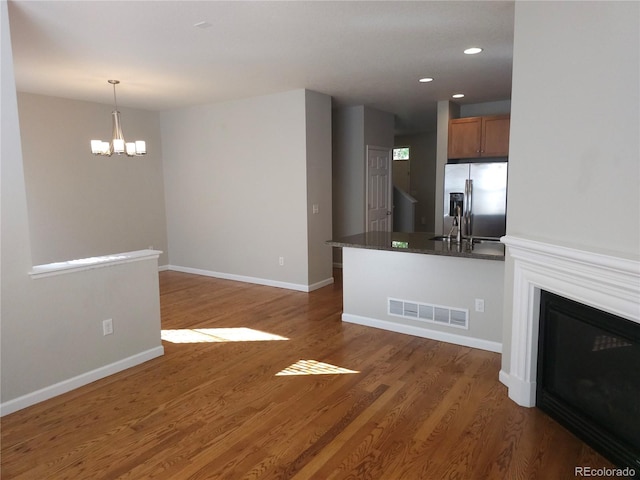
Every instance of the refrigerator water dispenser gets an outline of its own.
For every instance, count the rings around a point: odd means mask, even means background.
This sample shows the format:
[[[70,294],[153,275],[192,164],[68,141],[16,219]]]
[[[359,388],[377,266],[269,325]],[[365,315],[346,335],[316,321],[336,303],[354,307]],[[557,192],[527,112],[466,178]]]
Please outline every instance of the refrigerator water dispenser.
[[[464,193],[454,192],[449,194],[449,217],[456,217],[456,207],[460,207],[460,212],[463,213],[464,211],[463,205],[464,203]]]

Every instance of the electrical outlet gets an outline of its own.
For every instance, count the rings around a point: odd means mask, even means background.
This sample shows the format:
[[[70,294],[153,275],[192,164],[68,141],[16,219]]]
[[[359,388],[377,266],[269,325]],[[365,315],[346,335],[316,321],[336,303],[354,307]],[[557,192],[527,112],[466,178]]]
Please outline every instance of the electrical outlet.
[[[484,304],[484,299],[475,299],[475,311],[478,312],[484,312],[485,305]]]
[[[112,319],[105,319],[107,320],[103,320],[102,324],[103,332],[103,336],[105,336],[113,334],[113,323]]]
[[[281,256],[279,258],[279,264],[280,266],[284,266],[284,258],[285,257]]]
[[[314,214],[318,214],[319,212],[319,205],[317,204],[313,204],[312,209],[312,213]]]

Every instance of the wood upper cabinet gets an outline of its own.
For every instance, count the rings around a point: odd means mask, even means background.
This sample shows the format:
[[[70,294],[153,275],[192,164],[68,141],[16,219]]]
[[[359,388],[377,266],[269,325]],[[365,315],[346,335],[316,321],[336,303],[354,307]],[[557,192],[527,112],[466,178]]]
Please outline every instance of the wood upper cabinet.
[[[482,132],[482,126],[481,117],[467,117],[469,118],[453,119],[449,121],[448,146],[448,158],[471,158],[480,156],[480,151]]]
[[[510,115],[493,115],[495,116],[471,117],[449,120],[448,149],[448,158],[453,159],[487,157],[508,157],[510,119]]]
[[[482,156],[489,157],[499,157],[508,156],[509,148],[510,115],[498,115],[492,116],[482,117],[482,131],[481,152]]]

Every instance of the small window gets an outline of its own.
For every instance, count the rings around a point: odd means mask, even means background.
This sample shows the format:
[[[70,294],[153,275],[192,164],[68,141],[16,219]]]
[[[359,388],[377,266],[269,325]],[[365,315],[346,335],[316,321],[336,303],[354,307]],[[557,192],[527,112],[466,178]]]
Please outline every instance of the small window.
[[[394,161],[401,160],[409,160],[409,152],[410,148],[408,147],[401,147],[397,148],[393,148],[393,159]]]

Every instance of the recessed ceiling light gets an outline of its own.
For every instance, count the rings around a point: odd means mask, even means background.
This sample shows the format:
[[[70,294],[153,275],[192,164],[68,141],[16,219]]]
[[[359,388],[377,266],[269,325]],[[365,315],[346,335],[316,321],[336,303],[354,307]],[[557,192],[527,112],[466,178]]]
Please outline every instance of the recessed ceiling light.
[[[421,83],[425,83],[432,82],[434,79],[430,77],[423,77],[425,78],[420,78],[419,81]]]
[[[460,94],[455,94],[451,96],[454,98],[463,98],[464,96],[464,94],[458,93]]]
[[[465,55],[466,54],[471,55],[477,54],[483,51],[483,49],[479,47],[471,47],[464,50]]]

